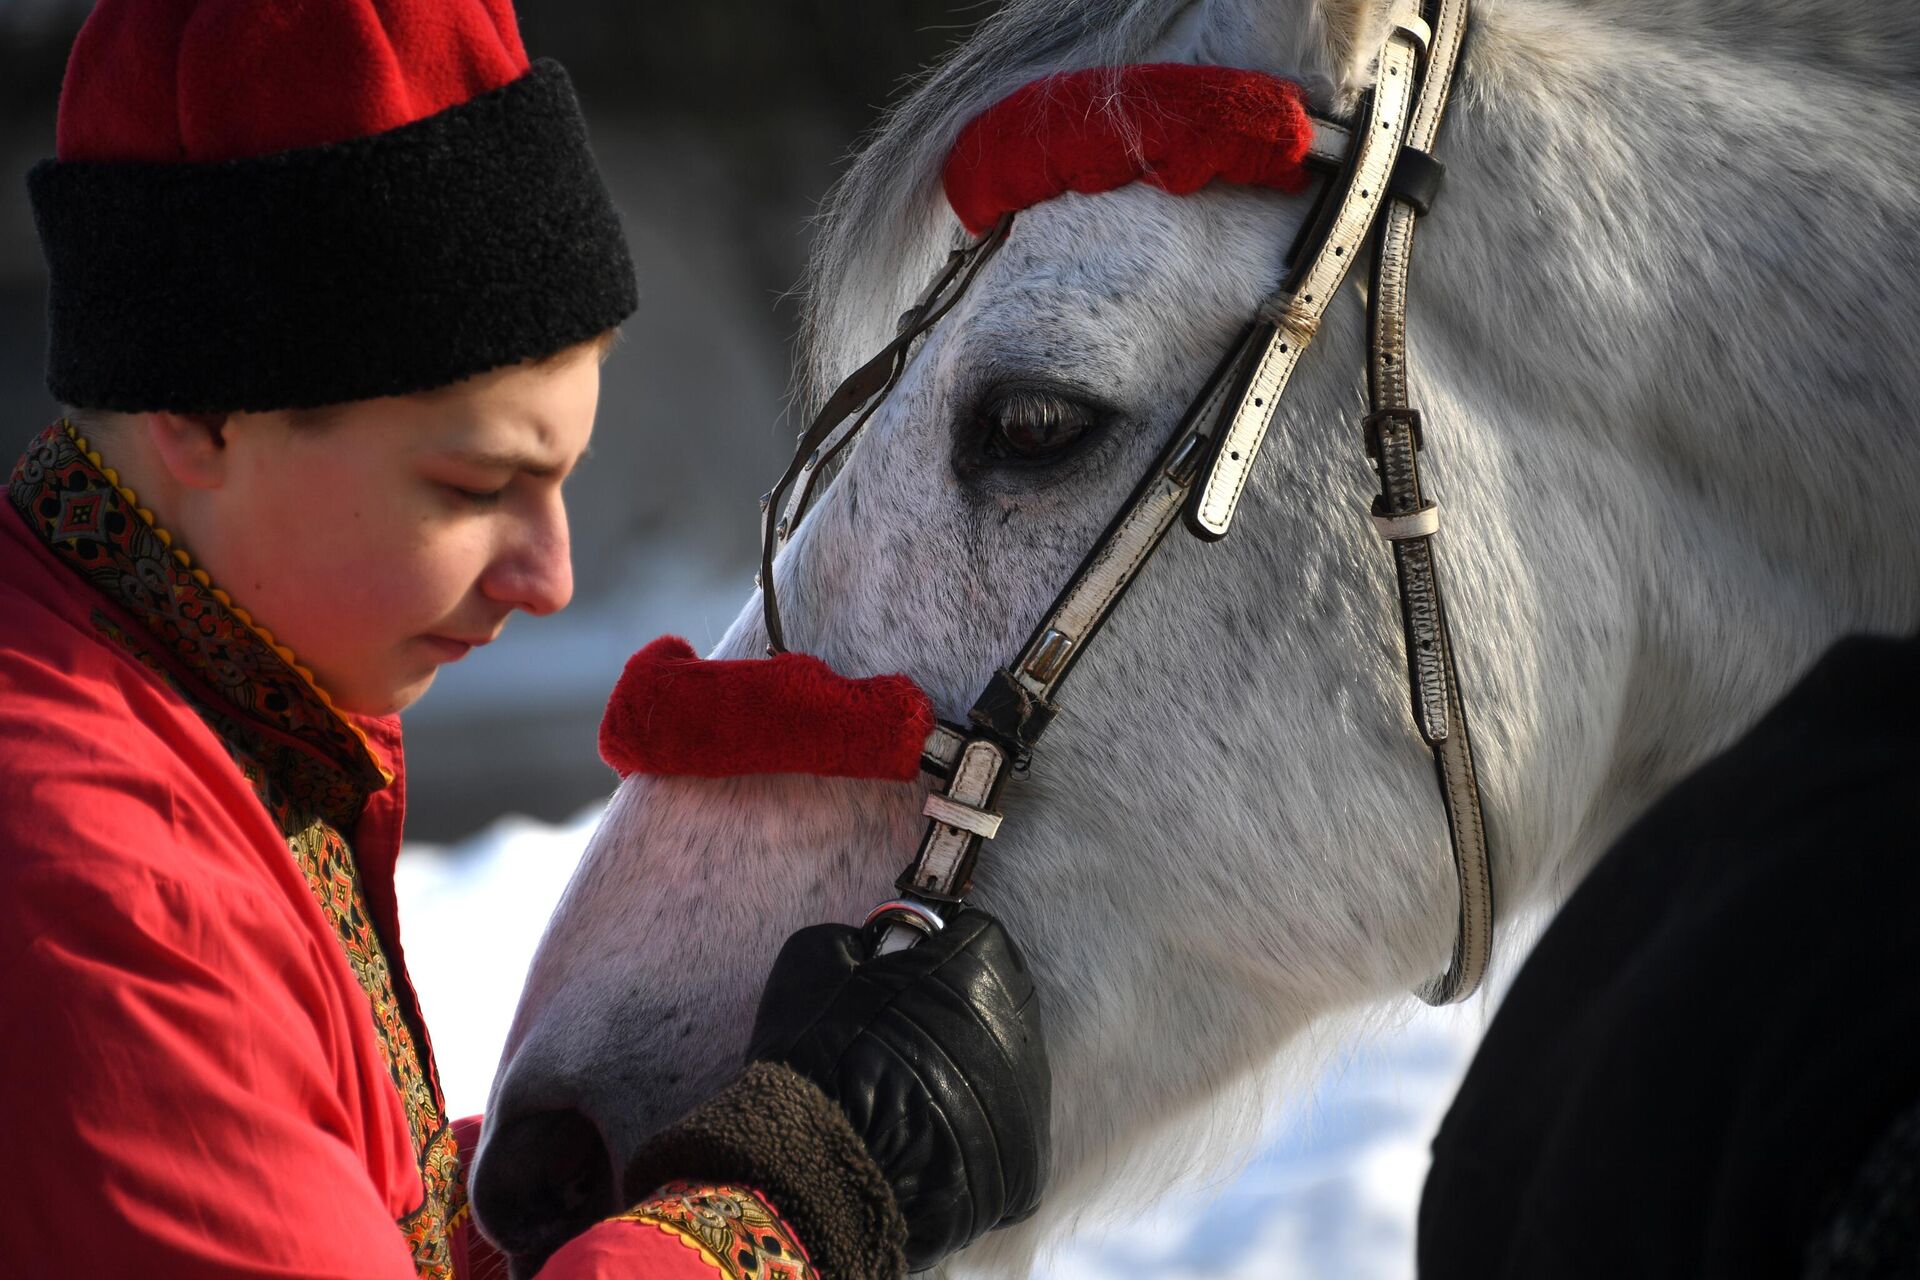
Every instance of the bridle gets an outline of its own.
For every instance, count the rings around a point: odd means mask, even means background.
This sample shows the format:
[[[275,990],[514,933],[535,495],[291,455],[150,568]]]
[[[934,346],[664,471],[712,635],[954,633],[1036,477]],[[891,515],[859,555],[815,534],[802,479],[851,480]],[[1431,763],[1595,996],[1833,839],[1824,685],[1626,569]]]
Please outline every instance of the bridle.
[[[997,836],[1003,821],[994,806],[1010,775],[1022,772],[1058,709],[1055,695],[1177,519],[1206,542],[1226,537],[1283,391],[1359,251],[1372,238],[1368,355],[1369,413],[1362,422],[1365,449],[1380,482],[1371,518],[1392,551],[1397,576],[1414,726],[1432,752],[1458,883],[1457,930],[1447,969],[1416,991],[1430,1005],[1462,1001],[1480,985],[1490,960],[1494,915],[1489,855],[1458,669],[1437,571],[1438,508],[1423,496],[1418,459],[1424,447],[1421,414],[1409,404],[1406,367],[1407,282],[1416,217],[1429,211],[1444,171],[1431,154],[1458,61],[1469,0],[1400,0],[1379,63],[1379,77],[1351,124],[1317,118],[1307,163],[1328,177],[1291,253],[1287,278],[1264,302],[1185,414],[1179,427],[1010,663],[997,670],[961,724],[939,723],[925,742],[922,767],[944,783],[925,799],[927,825],[914,860],[895,882],[902,896],[875,908],[868,921],[888,927],[881,949],[906,945],[941,925],[941,909],[964,900],[983,842]],[[1011,232],[1012,213],[954,253],[900,323],[895,338],[838,386],[801,437],[794,459],[762,504],[761,598],[771,654],[786,651],[773,574],[773,557],[804,517],[817,485],[897,384],[916,341],[953,308]]]

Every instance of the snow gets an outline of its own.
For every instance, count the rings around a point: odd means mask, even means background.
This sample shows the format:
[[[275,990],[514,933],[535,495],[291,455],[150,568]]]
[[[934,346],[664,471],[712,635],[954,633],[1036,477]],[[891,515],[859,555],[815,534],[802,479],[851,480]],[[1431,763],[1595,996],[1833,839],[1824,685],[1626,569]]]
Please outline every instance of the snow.
[[[1420,1190],[1428,1165],[1427,1142],[1447,1107],[1481,1028],[1478,1014],[1424,1011],[1391,1037],[1349,1049],[1305,1097],[1281,1107],[1252,1162],[1222,1186],[1180,1188],[1146,1213],[1109,1226],[1091,1225],[1064,1243],[1036,1274],[1046,1280],[1085,1280],[1122,1275],[1168,1280],[1412,1280],[1413,1236]]]
[[[1279,1107],[1256,1155],[1238,1174],[1214,1186],[1182,1186],[1147,1210],[1113,1223],[1088,1222],[1049,1253],[1035,1274],[1041,1280],[1091,1280],[1118,1275],[1166,1280],[1297,1280],[1410,1280],[1413,1274],[1413,1231],[1429,1138],[1448,1104],[1482,1025],[1477,1005],[1465,1012],[1422,1010],[1391,1035],[1349,1046],[1306,1096]],[[602,807],[597,804],[560,826],[507,818],[456,846],[409,845],[397,875],[407,961],[431,1030],[451,1115],[481,1112],[525,972],[548,917],[577,863]]]

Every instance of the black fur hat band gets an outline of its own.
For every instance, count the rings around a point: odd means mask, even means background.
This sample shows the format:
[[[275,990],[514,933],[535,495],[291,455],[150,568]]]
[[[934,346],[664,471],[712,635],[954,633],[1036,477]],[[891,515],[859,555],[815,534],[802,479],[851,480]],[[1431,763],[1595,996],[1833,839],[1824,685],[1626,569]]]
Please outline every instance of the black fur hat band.
[[[50,278],[48,386],[68,406],[119,411],[223,412],[300,408],[425,390],[575,345],[619,324],[637,307],[633,268],[615,210],[592,159],[573,87],[558,63],[542,61],[500,88],[386,132],[252,158],[183,164],[49,160],[34,167],[27,181]]]

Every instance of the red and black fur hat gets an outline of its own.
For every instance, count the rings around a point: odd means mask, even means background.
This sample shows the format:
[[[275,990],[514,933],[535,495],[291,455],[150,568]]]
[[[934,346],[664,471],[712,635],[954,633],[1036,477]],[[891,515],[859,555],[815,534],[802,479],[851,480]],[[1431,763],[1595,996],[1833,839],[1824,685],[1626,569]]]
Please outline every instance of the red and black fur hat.
[[[36,165],[27,179],[50,277],[48,387],[64,404],[105,410],[206,412],[295,408],[425,390],[583,342],[622,322],[637,305],[632,265],[617,216],[588,148],[584,124],[566,72],[550,60],[529,64],[509,0],[317,0],[285,5],[242,0],[100,0],[74,46],[62,90],[55,159]]]

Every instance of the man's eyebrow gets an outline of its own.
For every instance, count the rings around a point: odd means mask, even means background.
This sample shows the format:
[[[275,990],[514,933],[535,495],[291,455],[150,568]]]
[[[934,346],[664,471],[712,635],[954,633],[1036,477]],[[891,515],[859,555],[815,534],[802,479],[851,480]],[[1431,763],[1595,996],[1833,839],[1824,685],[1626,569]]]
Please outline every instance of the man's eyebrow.
[[[444,455],[457,461],[483,469],[521,472],[540,478],[549,478],[562,474],[563,468],[536,455],[512,449],[501,450],[455,448],[444,451]],[[583,461],[591,452],[590,448],[580,456]]]

